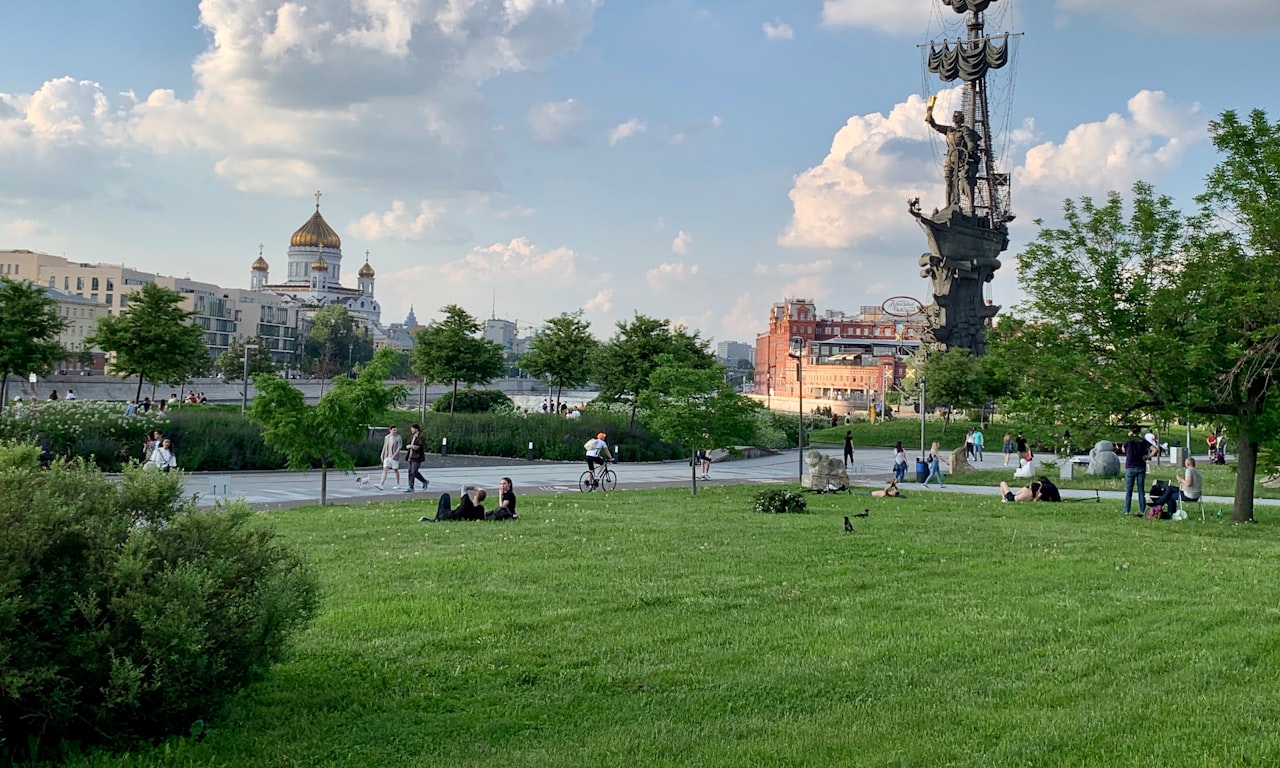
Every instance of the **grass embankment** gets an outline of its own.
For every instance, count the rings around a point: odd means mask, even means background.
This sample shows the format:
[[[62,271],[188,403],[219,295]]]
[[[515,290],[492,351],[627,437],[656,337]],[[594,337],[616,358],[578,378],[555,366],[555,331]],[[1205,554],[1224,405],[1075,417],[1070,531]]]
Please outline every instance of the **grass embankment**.
[[[264,516],[313,560],[324,582],[325,608],[290,660],[249,693],[201,742],[186,740],[124,756],[76,760],[73,766],[717,766],[1230,766],[1280,763],[1280,645],[1274,641],[1280,584],[1263,565],[1280,557],[1280,538],[1273,523],[1246,525],[1155,522],[1122,517],[1108,504],[1015,505],[984,497],[918,492],[888,500],[846,495],[810,496],[811,514],[772,516],[751,512],[752,487],[710,487],[691,499],[686,490],[522,497],[520,522],[418,524],[428,502],[284,510]],[[842,532],[842,516],[870,507],[852,535]]]

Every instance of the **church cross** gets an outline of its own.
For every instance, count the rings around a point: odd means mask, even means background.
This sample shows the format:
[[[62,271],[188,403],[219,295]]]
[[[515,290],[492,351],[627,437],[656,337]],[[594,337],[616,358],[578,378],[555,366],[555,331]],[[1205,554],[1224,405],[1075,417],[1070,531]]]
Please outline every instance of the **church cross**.
[[[320,198],[322,197],[322,193],[318,190],[314,194],[316,201],[316,210],[318,211],[320,203]]]

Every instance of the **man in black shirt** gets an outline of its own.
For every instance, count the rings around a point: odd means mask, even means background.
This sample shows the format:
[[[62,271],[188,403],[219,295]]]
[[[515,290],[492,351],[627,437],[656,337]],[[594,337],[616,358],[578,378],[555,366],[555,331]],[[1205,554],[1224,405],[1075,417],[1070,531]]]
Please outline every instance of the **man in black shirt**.
[[[1138,427],[1134,427],[1130,433],[1129,438],[1117,452],[1124,454],[1125,490],[1123,514],[1127,516],[1131,514],[1131,500],[1136,486],[1140,511],[1138,516],[1145,517],[1146,506],[1145,483],[1147,462],[1154,454],[1156,447],[1142,438]]]
[[[1052,502],[1061,502],[1062,500],[1059,489],[1045,476],[1040,476],[1038,491],[1035,496],[1035,501]]]
[[[448,493],[442,494],[438,502],[437,514],[434,519],[423,517],[420,521],[436,522],[447,521],[474,521],[483,520],[485,516],[485,510],[481,503],[486,497],[486,491],[482,488],[469,488],[465,488],[457,508],[450,509],[451,498]]]

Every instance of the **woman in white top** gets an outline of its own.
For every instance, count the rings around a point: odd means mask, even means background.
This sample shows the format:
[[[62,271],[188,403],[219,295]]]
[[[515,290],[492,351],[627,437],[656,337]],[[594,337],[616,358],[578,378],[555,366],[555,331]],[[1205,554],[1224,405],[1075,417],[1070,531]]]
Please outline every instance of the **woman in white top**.
[[[151,463],[164,472],[169,472],[177,466],[170,439],[164,437],[154,449],[150,458]]]
[[[907,469],[907,458],[906,453],[901,441],[897,441],[895,448],[893,471],[897,482],[904,482]]]

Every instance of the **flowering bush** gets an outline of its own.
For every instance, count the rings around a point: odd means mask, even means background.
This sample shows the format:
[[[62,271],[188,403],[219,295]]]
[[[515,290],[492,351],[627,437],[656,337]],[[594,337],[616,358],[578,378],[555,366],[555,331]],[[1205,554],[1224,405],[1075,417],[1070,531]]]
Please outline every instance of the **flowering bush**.
[[[142,446],[146,433],[153,429],[167,431],[169,420],[165,413],[154,411],[125,416],[125,403],[84,400],[53,400],[18,406],[6,407],[0,415],[0,439],[40,444],[47,458],[85,458],[108,470],[116,470],[132,459],[142,459]]]
[[[756,512],[773,514],[790,513],[807,513],[807,501],[803,496],[793,491],[778,489],[766,489],[758,492],[755,497],[754,508]]]

